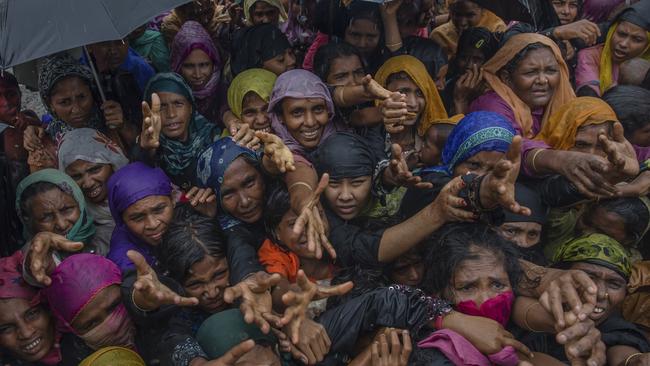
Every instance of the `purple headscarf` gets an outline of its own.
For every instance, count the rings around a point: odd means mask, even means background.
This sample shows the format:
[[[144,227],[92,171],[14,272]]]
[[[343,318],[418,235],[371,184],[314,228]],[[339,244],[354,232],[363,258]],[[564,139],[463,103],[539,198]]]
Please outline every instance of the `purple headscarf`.
[[[135,162],[122,167],[110,177],[108,183],[108,197],[109,207],[115,223],[115,227],[111,239],[111,246],[107,258],[117,264],[122,272],[135,267],[126,254],[128,250],[135,250],[142,254],[149,265],[154,266],[156,261],[151,248],[148,244],[139,239],[129,231],[122,218],[122,213],[130,206],[140,200],[150,196],[170,196],[172,192],[172,184],[170,180],[160,168],[154,168],[140,162]]]
[[[219,84],[222,66],[218,52],[210,36],[200,23],[193,21],[187,21],[182,26],[174,38],[171,50],[171,67],[174,72],[181,74],[182,64],[191,52],[196,49],[204,51],[213,62],[213,72],[207,83],[199,90],[193,90],[193,94],[196,100],[198,109],[201,114],[205,115],[205,111],[202,110],[203,104],[207,104],[217,91]]]
[[[75,318],[88,303],[102,290],[111,285],[121,285],[121,274],[119,269],[114,263],[99,255],[85,253],[72,255],[61,262],[50,276],[52,280],[52,284],[41,291],[57,321],[57,325],[65,332],[75,332],[71,325]]]
[[[334,105],[328,89],[325,83],[314,74],[308,71],[299,69],[295,69],[283,73],[277,78],[269,101],[268,112],[270,116],[273,130],[283,141],[293,153],[307,157],[307,151],[290,133],[281,118],[280,106],[283,99],[288,97],[293,98],[305,99],[310,98],[323,98],[326,103],[329,116],[329,122],[325,126],[321,138],[321,142],[337,131],[337,127],[333,121],[335,113]]]

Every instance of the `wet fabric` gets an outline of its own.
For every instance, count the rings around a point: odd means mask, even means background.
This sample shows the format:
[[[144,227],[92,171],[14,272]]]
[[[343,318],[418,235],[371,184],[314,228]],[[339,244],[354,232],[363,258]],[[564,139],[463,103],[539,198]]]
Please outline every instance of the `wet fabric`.
[[[648,45],[639,57],[650,61],[650,24],[640,21],[640,16],[636,14],[633,7],[621,15],[618,22],[614,23],[609,29],[607,35],[605,43],[600,54],[599,81],[600,95],[603,93],[615,84],[618,78],[614,73],[613,69],[612,50],[612,39],[615,32],[621,21],[627,21],[646,29],[646,37],[648,41]],[[645,25],[636,24],[637,22],[643,24]],[[646,11],[650,11],[650,7]]]
[[[511,313],[514,300],[514,295],[512,291],[505,291],[496,296],[485,301],[479,306],[472,300],[463,301],[456,304],[455,309],[463,314],[488,318],[494,320],[504,326],[506,326],[510,318]]]
[[[115,171],[128,164],[128,160],[119,146],[99,131],[89,128],[79,128],[65,134],[59,145],[57,154],[59,163],[59,169],[63,171],[71,164],[78,160],[82,160],[87,162],[103,164],[110,164]]]
[[[352,133],[344,132],[340,132],[334,134],[321,144],[315,152],[313,162],[319,177],[324,173],[328,173],[331,179],[338,180],[348,178],[354,178],[364,176],[373,176],[375,167],[379,160],[368,143],[360,136]]]
[[[185,97],[192,105],[192,112],[188,126],[188,137],[187,141],[183,141],[167,138],[162,132],[160,135],[160,145],[158,150],[166,172],[172,175],[178,175],[191,165],[196,156],[212,142],[214,136],[218,134],[218,127],[214,124],[210,122],[198,112],[193,94],[191,89],[185,82],[181,76],[175,73],[159,73],[151,79],[145,90],[145,100],[151,104],[151,93],[164,92],[174,93]]]
[[[454,168],[461,163],[480,152],[485,151],[490,151],[507,152],[514,136],[515,132],[510,123],[502,116],[496,113],[490,112],[474,112],[465,116],[453,129],[448,138],[442,153],[442,165],[435,167],[423,169],[422,174],[433,172],[437,172],[452,176]]]
[[[251,150],[236,144],[231,137],[224,137],[214,143],[203,152],[202,152],[198,158],[196,175],[198,183],[204,187],[208,187],[214,190],[216,196],[219,204],[218,211],[218,219],[221,225],[222,229],[226,230],[240,223],[240,221],[227,213],[222,209],[221,204],[222,199],[221,194],[221,189],[226,171],[233,161],[242,156],[248,157],[252,160],[257,161],[257,155]]]
[[[549,208],[542,200],[541,196],[537,191],[527,187],[520,183],[515,183],[515,200],[521,205],[530,209],[531,215],[527,216],[516,214],[508,210],[504,210],[504,223],[511,222],[534,222],[543,225],[546,223],[546,219],[549,209]]]
[[[631,270],[631,264],[629,258],[629,253],[615,240],[603,234],[590,234],[573,240],[561,246],[556,252],[553,258],[553,263],[582,262],[589,262],[607,267],[617,272],[626,279],[630,278]]]
[[[240,30],[234,37],[231,67],[233,74],[236,75],[250,68],[261,68],[264,62],[284,53],[287,49],[291,48],[289,41],[277,26],[270,24],[261,24]]]
[[[297,278],[298,271],[300,270],[300,261],[298,256],[290,250],[285,249],[274,243],[267,238],[257,252],[260,264],[264,266],[267,273],[277,273],[288,280],[291,283],[295,283]]]
[[[243,103],[246,96],[249,92],[253,92],[266,102],[269,101],[272,90],[277,78],[275,74],[267,70],[258,68],[253,68],[242,72],[233,79],[228,90],[228,104],[232,113],[238,118],[240,118],[243,110]]]
[[[590,97],[581,97],[575,99],[559,108],[542,127],[542,129],[536,137],[537,140],[542,140],[554,149],[559,150],[568,150],[574,147],[576,135],[580,127],[584,126],[602,124],[608,122],[618,122],[618,118],[610,106],[600,98]]]
[[[431,78],[425,66],[417,58],[407,55],[402,55],[388,59],[377,72],[374,79],[385,88],[387,85],[387,81],[391,75],[402,72],[406,73],[409,77],[423,93],[426,101],[425,108],[420,117],[417,128],[418,136],[424,136],[430,126],[438,120],[447,119],[448,116],[441,98],[439,94],[435,83]]]
[[[252,25],[252,18],[250,13],[251,9],[258,1],[262,1],[278,9],[279,13],[279,22],[282,23],[287,22],[288,16],[284,7],[280,0],[244,0],[243,5],[244,18],[247,22],[249,26]]]
[[[35,183],[44,182],[52,183],[62,191],[74,197],[79,207],[80,215],[78,219],[66,235],[67,240],[89,243],[95,233],[95,228],[93,224],[93,219],[88,213],[84,196],[81,190],[73,180],[64,173],[54,169],[44,169],[29,175],[20,182],[16,190],[16,201],[15,206],[18,211],[19,217],[23,223],[24,231],[23,235],[25,240],[29,241],[36,233],[29,232],[30,223],[25,221],[23,216],[20,212],[21,203],[23,192],[30,186]]]
[[[114,366],[118,365],[123,366],[145,366],[144,360],[135,352],[127,348],[119,347],[106,347],[97,351],[83,360],[78,366]]]
[[[461,335],[449,329],[444,329],[434,332],[429,336],[417,343],[418,347],[423,348],[434,348],[439,350],[455,365],[484,366],[500,365],[505,366],[516,366],[519,362],[515,349],[511,346],[507,346],[497,353],[487,356],[483,355],[476,347]]]
[[[536,43],[541,43],[551,49],[559,65],[560,73],[560,81],[554,92],[553,96],[545,109],[541,123],[542,127],[551,115],[560,107],[576,97],[570,82],[568,68],[558,47],[551,39],[541,35],[532,33],[514,35],[502,46],[490,60],[483,65],[484,78],[492,90],[503,99],[514,113],[516,121],[512,121],[520,126],[524,138],[534,138],[532,110],[498,77],[499,71],[505,66],[518,54],[529,45]]]
[[[130,206],[140,200],[150,196],[170,196],[172,192],[172,183],[161,169],[152,167],[140,162],[135,162],[124,167],[112,175],[108,182],[108,200],[111,213],[115,222],[115,227],[111,239],[111,247],[107,258],[117,264],[122,271],[134,268],[133,264],[126,255],[128,250],[135,250],[142,254],[149,265],[154,266],[156,261],[150,246],[130,232],[122,218],[122,213]]]
[[[642,261],[632,264],[631,273],[628,283],[628,293],[621,307],[622,315],[626,320],[642,326],[646,328],[650,328],[650,261]]]
[[[157,72],[166,72],[170,71],[170,52],[166,43],[162,35],[159,31],[151,29],[146,29],[142,35],[136,39],[129,39],[129,46],[137,53],[144,58],[150,61]]]

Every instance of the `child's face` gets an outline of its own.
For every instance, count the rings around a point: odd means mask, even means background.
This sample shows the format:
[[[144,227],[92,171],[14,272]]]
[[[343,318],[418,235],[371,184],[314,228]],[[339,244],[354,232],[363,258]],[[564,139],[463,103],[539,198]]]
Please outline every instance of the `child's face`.
[[[293,235],[293,227],[298,217],[290,208],[285,214],[275,230],[276,238],[292,252],[302,258],[315,258],[315,252],[308,249],[308,244],[305,230],[298,241],[297,243],[292,239]]]
[[[426,135],[424,137],[424,143],[422,148],[420,151],[420,162],[425,166],[433,166],[440,165],[442,157],[442,151],[451,130],[452,125],[442,124],[436,124],[429,128]]]

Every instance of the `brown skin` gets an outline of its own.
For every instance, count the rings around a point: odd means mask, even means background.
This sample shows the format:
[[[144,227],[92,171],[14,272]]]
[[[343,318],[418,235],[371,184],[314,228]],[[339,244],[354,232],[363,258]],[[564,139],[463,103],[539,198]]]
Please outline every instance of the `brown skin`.
[[[331,209],[340,217],[345,220],[350,220],[358,216],[366,207],[371,197],[370,193],[372,186],[372,176],[361,176],[361,177],[338,179],[339,180],[330,179],[327,187],[324,192],[325,197]]]
[[[582,126],[577,131],[574,146],[568,150],[575,151],[604,157],[608,156],[603,149],[603,145],[599,143],[598,137],[601,130],[607,131],[611,139],[611,135],[612,123],[608,122],[604,124]]]
[[[584,216],[579,219],[577,223],[577,229],[585,234],[594,233],[599,233],[607,235],[621,243],[626,243],[631,240],[627,234],[625,220],[619,215],[615,213],[607,211],[600,207],[597,207],[591,212],[584,213],[588,215],[588,219]]]
[[[541,237],[542,225],[535,222],[507,222],[499,226],[496,231],[501,237],[514,243],[523,248],[529,248],[539,244]]]
[[[356,47],[365,58],[371,56],[378,46],[380,37],[381,36],[380,31],[376,23],[366,19],[357,19],[350,23],[350,25],[345,29],[344,41]]]
[[[454,125],[444,124],[436,124],[430,127],[425,136],[423,146],[420,152],[420,163],[426,166],[435,166],[441,164],[442,153],[447,139]]]
[[[198,307],[203,311],[211,314],[224,310],[228,307],[223,298],[224,290],[229,284],[228,278],[229,274],[228,264],[225,257],[217,258],[207,254],[203,259],[193,264],[190,269],[189,274],[183,284],[187,297],[194,297],[200,300]]]
[[[496,165],[505,155],[504,153],[493,151],[483,151],[476,154],[464,161],[456,165],[453,172],[454,176],[461,176],[470,172],[477,175],[484,175],[493,170]]]
[[[278,76],[287,71],[292,70],[296,68],[296,58],[294,53],[291,48],[287,48],[283,53],[263,62],[262,64],[262,68],[274,73]]]
[[[461,51],[456,58],[456,63],[460,74],[473,70],[474,67],[480,68],[486,61],[485,57],[481,51],[475,48],[469,47]]]
[[[288,249],[300,257],[312,259],[316,256],[307,247],[307,242],[306,235],[303,233],[297,241],[293,239],[293,228],[298,216],[290,209],[282,218],[280,222],[274,231],[274,235],[280,242],[288,247]],[[313,273],[306,273],[311,276]]]
[[[321,98],[284,98],[281,103],[282,111],[282,119],[292,137],[298,141],[298,143],[307,149],[313,149],[317,147],[320,141],[325,126],[329,121],[329,116],[325,100]]]
[[[54,345],[54,322],[48,312],[40,305],[31,306],[28,300],[17,298],[10,299],[0,299],[0,348],[20,360],[31,362],[35,362],[41,359],[51,350]],[[34,342],[39,342],[35,347],[29,349],[26,347]]]
[[[268,102],[263,100],[257,93],[250,91],[245,95],[242,104],[241,122],[248,124],[249,127],[256,131],[270,132],[271,128],[271,123],[267,112],[268,108]]]
[[[104,202],[108,196],[107,182],[113,172],[112,165],[108,164],[96,163],[89,162],[82,160],[77,160],[64,169],[66,173],[72,178],[82,190],[86,199],[90,202],[97,204]]]
[[[574,21],[577,17],[579,8],[579,4],[578,0],[551,0],[551,3],[560,21],[560,24],[563,25],[568,24]]]
[[[612,55],[612,62],[618,64],[636,57],[640,56],[647,47],[650,41],[647,35],[647,31],[641,27],[625,21],[621,21],[617,27],[612,37],[611,47]]]
[[[111,41],[108,41],[92,44],[88,46],[89,52],[94,56],[96,65],[99,72],[108,72],[116,70],[125,61],[128,54],[128,42],[120,40],[115,40]]]
[[[483,14],[483,9],[474,2],[466,0],[462,0],[454,3],[449,10],[451,21],[459,32],[459,34],[468,28],[477,26],[480,21]]]
[[[597,325],[602,323],[614,312],[620,307],[627,293],[627,280],[613,270],[603,266],[584,262],[579,262],[573,264],[569,269],[580,270],[588,274],[598,288],[596,306],[594,310],[589,316]]]
[[[405,78],[400,78],[393,80],[386,85],[386,89],[392,92],[398,92],[406,96],[405,100],[407,112],[411,113],[416,115],[404,120],[401,124],[408,126],[415,125],[419,119],[421,114],[426,106],[426,100],[424,94],[414,81],[410,79],[410,76]]]
[[[44,232],[52,232],[64,236],[73,226],[79,218],[81,213],[78,204],[72,195],[68,194],[57,188],[40,193],[30,199],[28,209],[27,218],[33,233]]]
[[[97,293],[90,302],[88,302],[74,318],[71,325],[77,334],[84,335],[101,323],[114,311],[117,306],[121,304],[121,294],[119,285],[110,285]]]
[[[187,140],[189,132],[189,124],[193,108],[191,102],[183,96],[175,93],[165,92],[159,92],[160,104],[161,128],[160,132],[168,138],[183,141]]]
[[[249,351],[240,357],[236,362],[231,365],[244,366],[279,366],[282,364],[278,355],[274,351],[272,347],[259,345],[255,345],[252,350]]]
[[[347,86],[360,85],[365,74],[365,72],[361,61],[357,55],[349,55],[336,58],[331,61],[329,73],[325,81],[328,85]]]
[[[170,196],[148,196],[136,202],[130,206],[122,213],[122,217],[129,231],[137,237],[150,245],[156,246],[162,241],[162,237],[172,220],[174,209],[174,204]]]
[[[250,7],[249,12],[251,16],[251,21],[253,25],[266,24],[279,24],[279,15],[280,13],[278,8],[269,4],[264,1],[257,1]]]
[[[637,146],[645,147],[650,146],[650,122],[647,125],[633,132],[629,139],[630,143]]]
[[[193,90],[200,90],[209,81],[214,70],[214,64],[206,52],[198,48],[191,51],[182,63],[180,73],[181,75],[187,82]]]
[[[47,100],[48,105],[56,117],[67,123],[72,127],[77,128],[85,127],[92,114],[92,110],[95,102],[88,84],[82,78],[75,76],[71,76],[58,81],[51,90],[49,100]]]
[[[7,122],[12,122],[17,116],[20,111],[21,105],[21,94],[19,88],[16,87],[5,82],[0,79],[0,121]]]
[[[425,268],[420,254],[416,250],[411,250],[397,259],[392,265],[389,275],[390,280],[394,283],[417,287],[420,283],[423,277]]]
[[[225,212],[246,223],[254,223],[260,220],[263,214],[265,184],[262,176],[258,170],[247,162],[243,157],[239,157],[232,162],[230,166],[226,169],[221,187],[221,206]]]

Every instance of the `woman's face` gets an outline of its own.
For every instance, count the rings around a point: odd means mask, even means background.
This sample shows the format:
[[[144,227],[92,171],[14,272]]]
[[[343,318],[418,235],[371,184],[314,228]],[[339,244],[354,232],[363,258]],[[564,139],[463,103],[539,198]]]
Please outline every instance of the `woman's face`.
[[[86,199],[90,202],[97,204],[101,203],[105,201],[108,193],[107,182],[113,172],[112,165],[108,164],[96,163],[89,162],[82,160],[77,160],[64,169],[66,173],[72,178],[82,190]]]
[[[296,141],[305,148],[310,149],[317,147],[321,139],[325,126],[329,121],[329,115],[326,102],[323,98],[290,98],[288,97],[283,99],[281,103],[283,120],[289,132]]]
[[[72,195],[65,192],[58,188],[54,188],[44,192],[38,193],[30,199],[29,211],[29,220],[33,233],[44,232],[52,232],[64,236],[68,233],[80,217],[81,212],[78,204]]]
[[[82,78],[75,76],[71,76],[58,81],[51,90],[49,101],[49,107],[58,118],[75,128],[81,128],[86,126],[92,114],[94,103],[95,102],[88,84]]]
[[[461,75],[471,70],[475,67],[479,70],[486,60],[484,54],[480,50],[473,47],[469,47],[463,50],[457,55],[456,62],[458,67],[458,71]]]
[[[259,171],[242,157],[237,157],[226,170],[224,175],[220,193],[221,195],[221,205],[226,212],[237,219],[247,223],[253,223],[258,222],[261,218],[263,213],[265,194],[265,184],[262,176]]]
[[[464,161],[458,164],[453,170],[453,176],[461,176],[471,172],[472,173],[478,175],[484,175],[492,171],[500,159],[501,160],[506,154],[496,151],[483,151],[476,154]]]
[[[477,26],[479,23],[483,14],[483,9],[474,2],[466,0],[459,0],[450,7],[450,16],[452,22],[460,34],[468,28]]]
[[[365,58],[372,56],[378,46],[380,38],[380,30],[375,22],[365,19],[356,19],[351,22],[345,30],[344,41],[356,47]]]
[[[478,256],[478,259],[468,259],[461,262],[455,269],[449,289],[450,295],[449,299],[456,304],[465,301],[474,301],[479,308],[483,302],[507,291],[512,291],[511,285],[502,259],[496,257],[492,252],[470,245],[469,250],[471,254]]]
[[[365,74],[362,63],[358,56],[354,55],[347,56],[343,56],[336,58],[331,61],[330,69],[326,81],[327,85],[338,86],[347,86],[360,85]]]
[[[406,95],[407,112],[417,115],[404,121],[402,125],[409,126],[415,125],[420,118],[426,106],[426,101],[424,93],[410,77],[400,77],[392,80],[386,85],[386,89],[392,92],[399,92]]]
[[[523,248],[529,248],[539,244],[541,237],[542,225],[535,222],[505,222],[496,230],[498,235],[507,240],[514,243]]]
[[[361,177],[338,179],[330,179],[328,185],[324,191],[325,197],[331,209],[340,217],[344,220],[351,220],[358,216],[366,207],[371,197],[372,176],[361,176]]]
[[[0,299],[0,349],[7,352],[20,360],[31,362],[35,362],[47,355],[54,345],[54,323],[49,313],[40,305],[31,306],[28,300],[23,299],[13,298],[13,299]]]
[[[183,141],[187,140],[189,132],[189,124],[191,119],[193,108],[191,101],[179,94],[168,92],[157,92],[161,105],[161,133],[165,135],[168,138]]]
[[[586,273],[594,282],[598,289],[596,306],[594,310],[589,316],[597,325],[601,323],[605,320],[615,311],[620,307],[626,295],[626,291],[627,281],[620,275],[616,272],[603,266],[584,262],[579,262],[572,265],[571,269],[576,270],[580,270]]]
[[[128,229],[134,235],[148,244],[154,246],[160,244],[163,236],[173,218],[174,208],[174,204],[170,196],[155,195],[146,197],[136,202],[127,208],[122,214],[122,218]]]
[[[554,9],[560,21],[560,24],[563,25],[568,24],[576,20],[578,13],[579,5],[578,0],[551,0]]]
[[[189,55],[186,57],[181,66],[181,76],[183,77],[193,90],[201,90],[211,78],[214,70],[214,64],[206,52],[198,48],[191,51]]]
[[[0,79],[0,121],[7,122],[12,122],[20,111],[21,101],[21,94],[19,88],[9,84]]]
[[[199,299],[199,309],[211,314],[227,309],[227,305],[223,300],[224,289],[228,286],[229,270],[227,261],[225,257],[217,258],[206,254],[203,259],[195,263],[191,266],[189,275],[184,281],[183,285],[188,297],[194,297]]]
[[[646,147],[650,146],[650,122],[644,126],[634,131],[630,137],[629,142],[637,146]]]
[[[271,122],[267,112],[268,108],[268,102],[265,101],[256,93],[252,91],[247,93],[243,99],[242,106],[241,121],[247,124],[251,128],[256,131],[271,132]]]
[[[392,265],[389,275],[390,279],[393,283],[416,287],[420,285],[424,274],[424,264],[422,260],[422,257],[418,252],[411,251],[399,257]]]
[[[283,53],[263,62],[261,67],[279,76],[280,75],[285,72],[296,68],[296,58],[294,53],[291,48],[287,48]]]
[[[588,125],[578,128],[576,135],[574,146],[568,150],[586,153],[603,157],[606,157],[606,154],[598,140],[599,131],[604,130],[611,139],[611,131],[613,126],[611,122],[606,122],[608,123],[593,125]]]
[[[251,21],[253,25],[266,24],[279,24],[279,9],[276,7],[271,5],[264,1],[256,1],[250,8]]]
[[[650,40],[648,40],[647,31],[643,28],[634,24],[625,21],[621,21],[614,32],[612,38],[611,47],[612,57],[612,61],[617,64],[640,56],[648,46]]]
[[[501,78],[524,103],[532,109],[543,108],[547,106],[560,82],[560,66],[553,53],[549,48],[545,48],[536,49],[529,51],[524,58],[520,60],[517,66],[513,72]]]
[[[84,335],[103,322],[115,309],[118,305],[122,304],[121,294],[119,285],[110,285],[97,293],[88,304],[85,305],[74,318],[71,325],[78,335]]]
[[[293,227],[298,217],[290,208],[285,214],[275,230],[275,234],[277,238],[282,244],[286,245],[288,249],[297,255],[302,258],[315,258],[315,252],[308,249],[308,243],[306,233],[303,232],[297,242],[293,242]]]

